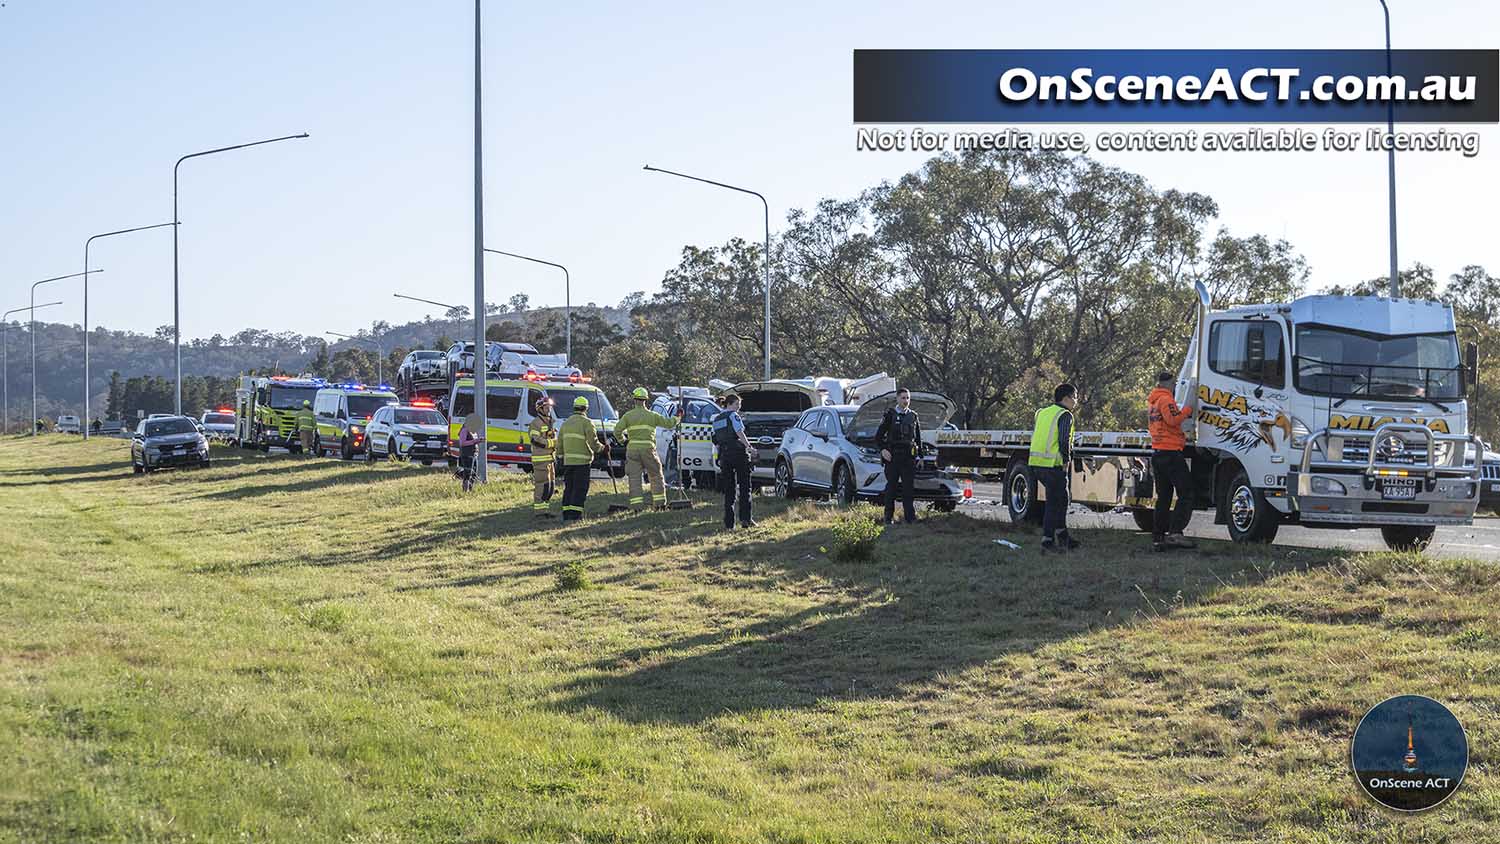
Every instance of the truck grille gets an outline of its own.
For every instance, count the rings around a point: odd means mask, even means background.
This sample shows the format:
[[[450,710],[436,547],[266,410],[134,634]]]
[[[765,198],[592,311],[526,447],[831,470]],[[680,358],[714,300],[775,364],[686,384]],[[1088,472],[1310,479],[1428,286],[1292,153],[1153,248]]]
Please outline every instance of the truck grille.
[[[1376,463],[1397,464],[1415,464],[1427,462],[1427,450],[1425,442],[1419,444],[1406,439],[1406,449],[1401,453],[1393,456],[1377,455]],[[1342,453],[1342,461],[1363,464],[1368,462],[1371,439],[1366,438],[1345,438]]]
[[[1500,480],[1500,463],[1486,463],[1481,466],[1483,480]]]

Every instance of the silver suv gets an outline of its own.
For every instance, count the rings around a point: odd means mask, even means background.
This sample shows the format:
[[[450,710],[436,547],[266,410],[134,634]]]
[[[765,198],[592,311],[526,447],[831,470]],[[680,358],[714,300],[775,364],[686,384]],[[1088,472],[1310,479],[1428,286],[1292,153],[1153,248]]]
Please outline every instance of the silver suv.
[[[131,443],[131,456],[134,473],[152,472],[159,468],[178,466],[195,466],[207,468],[210,464],[208,443],[194,419],[184,416],[170,416],[162,415],[140,421]]]

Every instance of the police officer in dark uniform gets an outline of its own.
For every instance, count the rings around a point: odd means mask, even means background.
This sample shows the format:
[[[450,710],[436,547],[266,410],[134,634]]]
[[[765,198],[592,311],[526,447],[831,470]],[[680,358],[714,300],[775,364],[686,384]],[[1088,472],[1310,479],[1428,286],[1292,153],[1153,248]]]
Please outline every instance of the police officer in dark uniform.
[[[757,526],[752,517],[751,482],[751,463],[754,450],[745,434],[744,425],[739,413],[741,401],[739,396],[731,394],[724,398],[722,411],[714,417],[711,424],[712,440],[716,447],[719,465],[721,490],[724,496],[724,521],[726,530],[732,530],[735,523],[735,506],[737,502],[740,525],[744,528]]]
[[[910,409],[911,394],[907,388],[901,388],[897,393],[896,405],[887,410],[875,435],[885,465],[886,480],[885,499],[885,524],[893,524],[895,503],[898,492],[901,498],[905,523],[913,523],[917,521],[913,500],[916,457],[921,441],[920,421],[916,412]]]

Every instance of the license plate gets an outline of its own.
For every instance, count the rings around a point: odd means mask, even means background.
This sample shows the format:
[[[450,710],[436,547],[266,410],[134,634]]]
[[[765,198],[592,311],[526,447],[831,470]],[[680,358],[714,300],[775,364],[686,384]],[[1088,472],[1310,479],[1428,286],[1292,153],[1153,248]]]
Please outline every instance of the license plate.
[[[1493,482],[1490,487],[1491,491],[1496,492],[1500,492],[1500,482]]]
[[[1416,497],[1417,490],[1416,479],[1401,479],[1397,480],[1385,480],[1382,484],[1382,495],[1383,499],[1404,500],[1410,500]]]

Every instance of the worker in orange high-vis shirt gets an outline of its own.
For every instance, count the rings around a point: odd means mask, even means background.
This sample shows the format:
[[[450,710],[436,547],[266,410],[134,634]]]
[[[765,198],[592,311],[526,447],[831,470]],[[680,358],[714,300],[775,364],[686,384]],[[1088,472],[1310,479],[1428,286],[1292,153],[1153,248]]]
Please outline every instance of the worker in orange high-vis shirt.
[[[1183,537],[1183,533],[1191,517],[1194,503],[1189,468],[1184,453],[1186,441],[1181,427],[1184,421],[1192,418],[1192,406],[1177,407],[1172,389],[1175,378],[1171,372],[1161,371],[1157,376],[1157,384],[1148,397],[1148,426],[1153,452],[1151,463],[1156,495],[1153,528],[1153,549],[1159,551],[1174,548],[1192,548],[1196,545]],[[1173,505],[1174,492],[1176,497],[1175,509]]]

